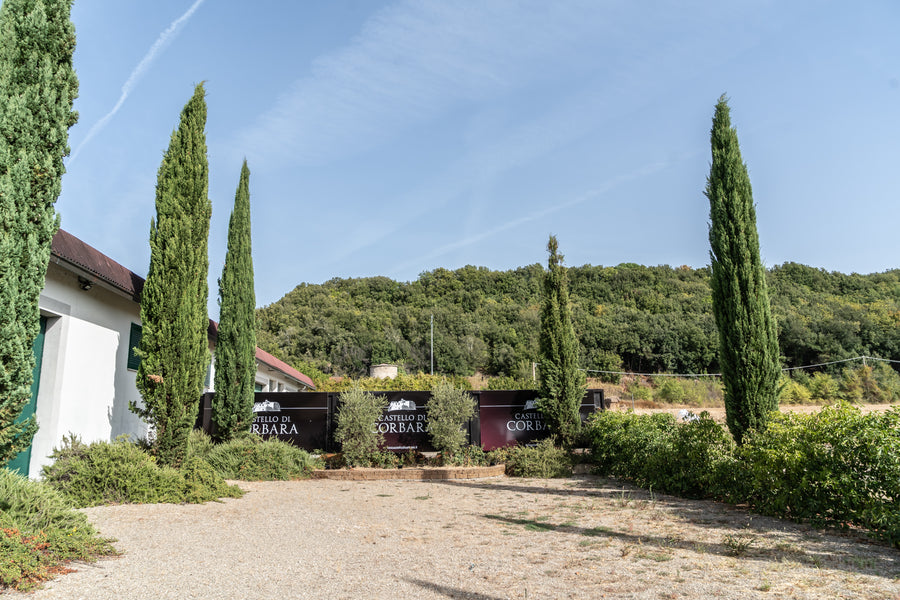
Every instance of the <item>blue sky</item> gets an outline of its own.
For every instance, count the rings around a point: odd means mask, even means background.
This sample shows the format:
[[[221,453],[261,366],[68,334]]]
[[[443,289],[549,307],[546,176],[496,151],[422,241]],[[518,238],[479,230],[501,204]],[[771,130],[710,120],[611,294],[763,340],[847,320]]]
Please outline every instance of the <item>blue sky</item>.
[[[208,0],[78,1],[72,7],[78,42],[74,61],[80,82],[79,123],[70,130],[71,154],[58,206],[64,228],[143,276],[149,263],[148,238],[157,170],[180,112],[198,82],[206,81],[212,217],[210,243],[210,315],[216,316],[216,283],[224,260],[228,222],[243,157],[249,162],[257,304],[268,305],[302,282],[320,283],[334,277],[384,276],[408,282],[427,270],[475,265],[501,270],[546,261],[547,236],[556,234],[568,265],[708,265],[708,200],[702,195],[709,166],[709,131],[715,100],[727,92],[754,190],[763,259],[768,266],[794,261],[834,271],[870,273],[900,267],[900,35],[900,3],[890,0],[852,3],[823,1],[753,2],[514,1],[314,2]]]

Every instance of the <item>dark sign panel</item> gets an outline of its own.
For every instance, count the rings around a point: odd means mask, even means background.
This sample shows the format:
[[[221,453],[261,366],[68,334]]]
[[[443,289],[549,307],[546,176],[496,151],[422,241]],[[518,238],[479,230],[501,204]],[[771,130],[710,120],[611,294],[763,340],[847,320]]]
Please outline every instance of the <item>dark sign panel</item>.
[[[549,431],[543,416],[534,404],[538,393],[530,389],[517,391],[482,391],[479,395],[479,412],[481,445],[485,451],[512,445],[531,445],[549,436]],[[588,390],[582,402],[580,409],[582,420],[586,419],[589,414],[601,408],[602,404],[594,406],[598,397],[602,401],[602,390]]]
[[[328,394],[323,392],[310,392],[282,393],[256,393],[254,407],[255,418],[250,430],[265,438],[274,437],[309,450],[326,448],[329,419]]]
[[[388,405],[376,426],[377,430],[384,435],[384,442],[383,449],[396,452],[415,451],[433,451],[430,436],[426,431],[427,419],[426,405],[431,396],[430,392],[377,392],[378,395],[387,397]]]

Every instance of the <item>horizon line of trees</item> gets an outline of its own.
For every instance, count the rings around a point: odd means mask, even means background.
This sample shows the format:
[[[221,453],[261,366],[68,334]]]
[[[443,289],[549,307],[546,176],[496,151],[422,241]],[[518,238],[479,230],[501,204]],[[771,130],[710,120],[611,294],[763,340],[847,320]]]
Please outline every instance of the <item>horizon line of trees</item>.
[[[334,279],[322,284],[301,284],[278,301],[256,310],[258,346],[311,375],[364,376],[370,364],[395,363],[410,373],[430,371],[430,315],[434,315],[435,372],[450,375],[483,374],[531,379],[533,362],[538,360],[539,315],[544,267],[538,263],[503,272],[470,265],[453,271],[441,268],[424,273],[413,282],[397,282],[385,277]],[[584,369],[634,372],[711,373],[720,371],[710,283],[710,267],[643,266],[625,262],[615,267],[586,265],[567,268],[572,317],[579,344],[579,366]],[[865,275],[840,273],[789,262],[765,270],[768,289],[777,328],[782,367],[797,367],[866,355],[892,359],[900,359],[900,269]]]

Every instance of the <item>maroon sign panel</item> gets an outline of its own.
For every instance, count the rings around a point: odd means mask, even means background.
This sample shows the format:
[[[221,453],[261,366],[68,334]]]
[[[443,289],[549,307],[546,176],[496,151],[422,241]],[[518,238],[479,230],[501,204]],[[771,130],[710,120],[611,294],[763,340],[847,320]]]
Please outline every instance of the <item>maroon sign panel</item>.
[[[532,390],[520,390],[518,391],[480,391],[479,399],[480,441],[484,450],[488,451],[496,448],[514,445],[530,445],[549,436],[549,431],[543,416],[535,406],[536,392]],[[588,390],[582,402],[580,409],[582,420],[595,411],[601,409],[602,405],[595,404],[598,398],[602,399],[602,390]]]

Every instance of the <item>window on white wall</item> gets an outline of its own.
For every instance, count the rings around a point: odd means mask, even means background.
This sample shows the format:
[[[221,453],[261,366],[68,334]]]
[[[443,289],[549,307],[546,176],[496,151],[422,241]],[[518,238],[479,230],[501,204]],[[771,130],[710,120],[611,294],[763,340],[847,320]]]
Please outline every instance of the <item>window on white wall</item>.
[[[132,322],[130,330],[128,351],[127,364],[127,368],[131,370],[137,370],[141,362],[141,357],[136,354],[135,349],[140,345],[142,333],[142,326]]]

